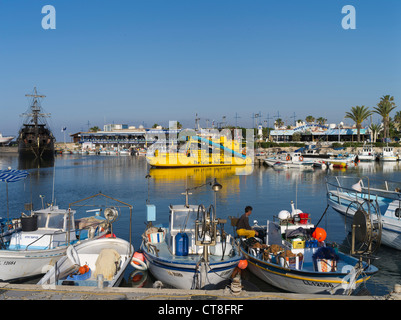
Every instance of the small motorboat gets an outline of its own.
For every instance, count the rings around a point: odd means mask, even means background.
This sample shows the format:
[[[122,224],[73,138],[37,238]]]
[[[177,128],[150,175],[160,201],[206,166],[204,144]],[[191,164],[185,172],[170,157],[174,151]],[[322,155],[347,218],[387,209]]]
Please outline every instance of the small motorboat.
[[[62,285],[108,287],[115,287],[120,285],[125,270],[130,263],[134,250],[133,246],[127,241],[119,238],[108,237],[99,239],[73,246],[69,246],[67,250],[66,255],[56,262],[53,268],[46,273],[37,284],[40,285]]]
[[[326,242],[326,231],[310,223],[310,214],[304,213],[299,209],[295,209],[292,202],[292,213],[283,209],[273,221],[268,220],[266,226],[258,226],[256,220],[253,228],[258,231],[258,238],[240,239],[238,241],[241,251],[248,261],[248,269],[262,280],[282,290],[290,292],[309,294],[327,293],[332,294],[344,293],[348,294],[357,288],[362,283],[367,280],[379,270],[370,263],[338,251],[337,247]]]
[[[192,205],[188,204],[189,189],[186,189],[186,203],[179,205],[170,205],[170,217],[168,226],[148,224],[143,236],[141,247],[147,265],[152,275],[164,284],[181,289],[190,289],[213,288],[221,282],[230,278],[231,275],[241,259],[242,255],[235,246],[233,237],[223,231],[226,220],[216,218],[216,213],[212,204],[207,210],[203,205]],[[147,218],[150,222],[156,220],[153,218]]]
[[[277,169],[294,168],[302,170],[314,170],[314,161],[310,160],[306,161],[300,152],[290,153],[282,154],[277,156],[264,159],[264,161],[267,165]]]

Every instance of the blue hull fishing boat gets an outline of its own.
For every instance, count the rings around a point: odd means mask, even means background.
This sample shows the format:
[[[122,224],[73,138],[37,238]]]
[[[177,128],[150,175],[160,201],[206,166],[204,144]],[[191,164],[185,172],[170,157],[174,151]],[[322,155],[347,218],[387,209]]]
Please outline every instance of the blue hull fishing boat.
[[[286,291],[307,294],[350,294],[362,283],[363,283],[379,270],[370,263],[370,259],[366,262],[361,259],[366,252],[358,251],[359,257],[355,257],[339,252],[337,247],[326,242],[326,233],[324,229],[317,227],[310,223],[310,215],[292,207],[292,213],[286,210],[280,211],[279,215],[272,221],[268,220],[266,226],[258,226],[257,221],[253,228],[258,231],[258,238],[238,239],[241,251],[248,261],[248,269],[262,280],[269,284]]]

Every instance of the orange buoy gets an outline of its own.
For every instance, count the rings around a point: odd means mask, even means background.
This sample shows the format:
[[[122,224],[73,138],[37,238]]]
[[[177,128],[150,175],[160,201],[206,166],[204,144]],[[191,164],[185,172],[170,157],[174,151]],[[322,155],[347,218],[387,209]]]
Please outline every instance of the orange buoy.
[[[323,228],[317,227],[313,233],[312,232],[312,237],[319,241],[320,242],[325,240],[327,235],[325,230]]]
[[[138,251],[134,253],[133,257],[138,259],[142,261],[143,263],[145,260],[145,258],[142,252],[138,252]],[[141,264],[135,261],[133,261],[136,265],[140,265]]]
[[[116,236],[113,232],[113,234],[106,234],[105,237],[108,238],[116,238]]]
[[[291,160],[291,157],[288,155],[287,154],[286,160],[289,161]]]
[[[304,159],[303,156],[300,156],[299,159],[301,161],[305,160]]]
[[[243,270],[244,269],[246,269],[248,265],[248,264],[247,260],[240,260],[238,264],[238,267]]]
[[[81,266],[78,271],[79,271],[80,274],[85,274],[86,272],[86,268],[82,266]]]

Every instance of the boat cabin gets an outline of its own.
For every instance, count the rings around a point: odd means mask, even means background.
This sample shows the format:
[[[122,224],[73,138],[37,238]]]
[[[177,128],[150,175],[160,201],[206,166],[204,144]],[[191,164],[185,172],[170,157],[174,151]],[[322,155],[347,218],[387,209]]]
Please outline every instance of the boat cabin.
[[[61,209],[57,206],[50,206],[49,208],[33,211],[31,216],[21,218],[22,227],[22,231],[14,233],[10,240],[9,250],[22,250],[20,249],[32,250],[51,249],[75,240],[77,241],[74,218],[75,210]]]
[[[373,147],[371,146],[363,146],[362,151],[362,153],[360,154],[369,155],[374,154]]]
[[[391,156],[395,155],[393,153],[393,147],[390,147],[386,146],[388,147],[383,147],[383,156]]]
[[[197,218],[198,206],[194,205],[170,205],[169,229],[170,233],[167,238],[168,245],[171,252],[174,256],[177,252],[176,243],[176,238],[180,233],[180,235],[185,233],[188,237],[188,254],[197,254],[202,253],[203,247],[195,245],[195,222]]]

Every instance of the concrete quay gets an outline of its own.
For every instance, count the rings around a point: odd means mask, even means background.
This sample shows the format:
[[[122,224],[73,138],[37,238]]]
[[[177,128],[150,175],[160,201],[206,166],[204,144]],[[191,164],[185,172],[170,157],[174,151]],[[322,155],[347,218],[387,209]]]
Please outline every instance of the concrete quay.
[[[272,292],[250,292],[243,290],[238,294],[233,294],[229,288],[214,290],[189,290],[158,288],[143,288],[121,287],[106,288],[67,286],[41,286],[34,284],[22,284],[0,283],[0,300],[103,300],[157,300],[170,301],[174,300],[183,301],[199,301],[222,300],[234,302],[236,301],[287,300],[369,300],[401,300],[401,286],[396,286],[393,292],[385,296],[353,296],[331,295],[303,294]]]

